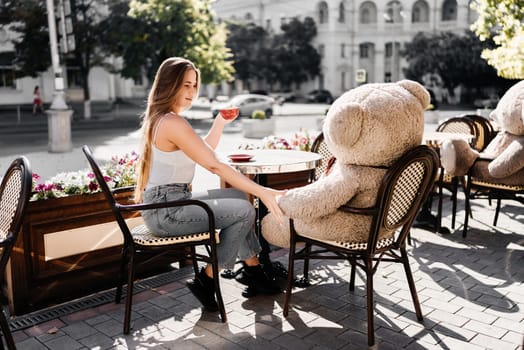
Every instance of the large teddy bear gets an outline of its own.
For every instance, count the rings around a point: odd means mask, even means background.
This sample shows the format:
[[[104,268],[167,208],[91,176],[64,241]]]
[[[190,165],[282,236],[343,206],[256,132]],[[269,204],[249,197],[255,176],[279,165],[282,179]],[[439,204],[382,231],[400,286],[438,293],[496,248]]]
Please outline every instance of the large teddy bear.
[[[463,176],[471,169],[472,176],[480,180],[509,185],[524,185],[524,117],[523,113],[524,91],[524,81],[520,81],[509,89],[500,100],[495,109],[489,117],[495,119],[501,130],[497,135],[488,145],[482,153],[478,152],[471,148],[467,142],[462,140],[445,140],[441,146],[441,157],[442,165],[449,174],[455,176]],[[480,156],[480,160],[475,162]]]
[[[380,83],[363,85],[345,93],[334,102],[328,112],[323,125],[323,132],[327,146],[336,159],[329,172],[316,181],[305,186],[289,190],[278,202],[286,217],[282,226],[270,212],[262,221],[262,234],[270,244],[282,247],[288,247],[290,238],[289,218],[293,218],[296,230],[301,234],[320,239],[353,242],[366,241],[369,234],[371,219],[367,216],[340,212],[338,208],[344,204],[357,208],[366,208],[374,205],[380,183],[388,168],[407,151],[421,143],[424,126],[424,111],[429,104],[430,96],[423,86],[416,82],[408,80],[403,80],[396,83]],[[383,232],[381,238],[391,236],[394,232]]]

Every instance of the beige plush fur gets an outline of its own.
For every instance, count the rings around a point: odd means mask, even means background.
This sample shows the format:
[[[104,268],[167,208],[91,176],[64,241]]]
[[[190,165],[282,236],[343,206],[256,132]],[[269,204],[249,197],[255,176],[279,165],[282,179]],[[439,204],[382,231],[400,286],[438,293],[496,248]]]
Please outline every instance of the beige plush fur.
[[[293,217],[297,231],[301,234],[324,239],[357,242],[367,240],[371,221],[368,217],[343,213],[337,209],[344,203],[357,208],[371,207],[375,202],[378,188],[388,166],[392,165],[405,152],[421,143],[424,124],[424,112],[430,101],[428,92],[418,83],[407,79],[396,83],[367,84],[346,92],[333,103],[329,110],[323,126],[323,131],[327,145],[337,160],[329,174],[306,186],[289,190],[286,194],[280,198],[279,204],[286,216],[284,225],[280,225],[273,215],[269,214],[262,220],[262,235],[272,244],[283,247],[289,247],[289,232],[288,217]],[[382,236],[391,235],[393,232],[383,232]]]
[[[450,140],[443,142],[441,149],[441,157],[443,166],[448,173],[457,176],[464,176],[473,165],[472,174],[477,178],[487,181],[511,185],[524,185],[524,117],[522,108],[524,99],[524,81],[520,81],[509,89],[503,96],[490,116],[496,120],[501,130],[481,154],[475,151],[465,142],[457,140]],[[488,161],[480,160],[475,162],[479,156]]]

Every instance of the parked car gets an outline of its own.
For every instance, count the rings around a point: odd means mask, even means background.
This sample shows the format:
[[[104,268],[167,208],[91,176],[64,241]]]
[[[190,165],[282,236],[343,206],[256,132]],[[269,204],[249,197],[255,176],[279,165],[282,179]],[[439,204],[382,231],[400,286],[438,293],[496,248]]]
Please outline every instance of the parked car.
[[[332,94],[327,90],[319,89],[317,89],[310,92],[306,95],[306,100],[309,102],[318,102],[331,104],[334,100]]]
[[[265,112],[268,118],[273,115],[273,105],[275,104],[275,100],[273,97],[257,94],[242,94],[235,96],[228,101],[223,103],[216,104],[212,106],[212,113],[213,117],[216,117],[220,109],[233,106],[239,107],[239,116],[247,117],[251,116],[252,112],[256,110],[261,110]]]

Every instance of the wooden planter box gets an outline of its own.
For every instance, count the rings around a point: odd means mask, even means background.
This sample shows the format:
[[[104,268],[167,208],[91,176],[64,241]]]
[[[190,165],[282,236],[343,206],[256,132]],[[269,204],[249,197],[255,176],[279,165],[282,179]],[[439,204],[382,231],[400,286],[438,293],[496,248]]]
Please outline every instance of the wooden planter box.
[[[116,286],[116,279],[118,275],[122,237],[121,232],[102,193],[78,195],[61,198],[30,202],[26,212],[20,234],[11,256],[6,278],[10,310],[13,315],[19,315]],[[153,266],[144,275],[149,275],[165,271],[169,266],[169,262],[178,261],[182,256],[176,256]],[[118,202],[129,203],[133,194],[133,188],[118,189],[115,194]],[[143,223],[139,215],[133,212],[134,217],[126,217],[131,227]]]

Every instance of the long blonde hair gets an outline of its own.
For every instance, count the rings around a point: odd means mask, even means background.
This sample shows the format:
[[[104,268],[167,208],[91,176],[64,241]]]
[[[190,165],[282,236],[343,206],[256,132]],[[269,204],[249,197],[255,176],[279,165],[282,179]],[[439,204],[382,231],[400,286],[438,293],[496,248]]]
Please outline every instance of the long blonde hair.
[[[139,160],[137,167],[137,183],[134,194],[135,202],[139,203],[142,199],[142,193],[146,186],[149,178],[153,138],[155,127],[160,119],[166,114],[170,112],[179,92],[182,88],[184,75],[187,70],[192,70],[196,72],[197,78],[197,92],[200,85],[200,72],[192,62],[186,59],[178,57],[172,57],[163,61],[157,72],[148,97],[147,107],[142,117],[142,123],[141,127],[142,135]]]

